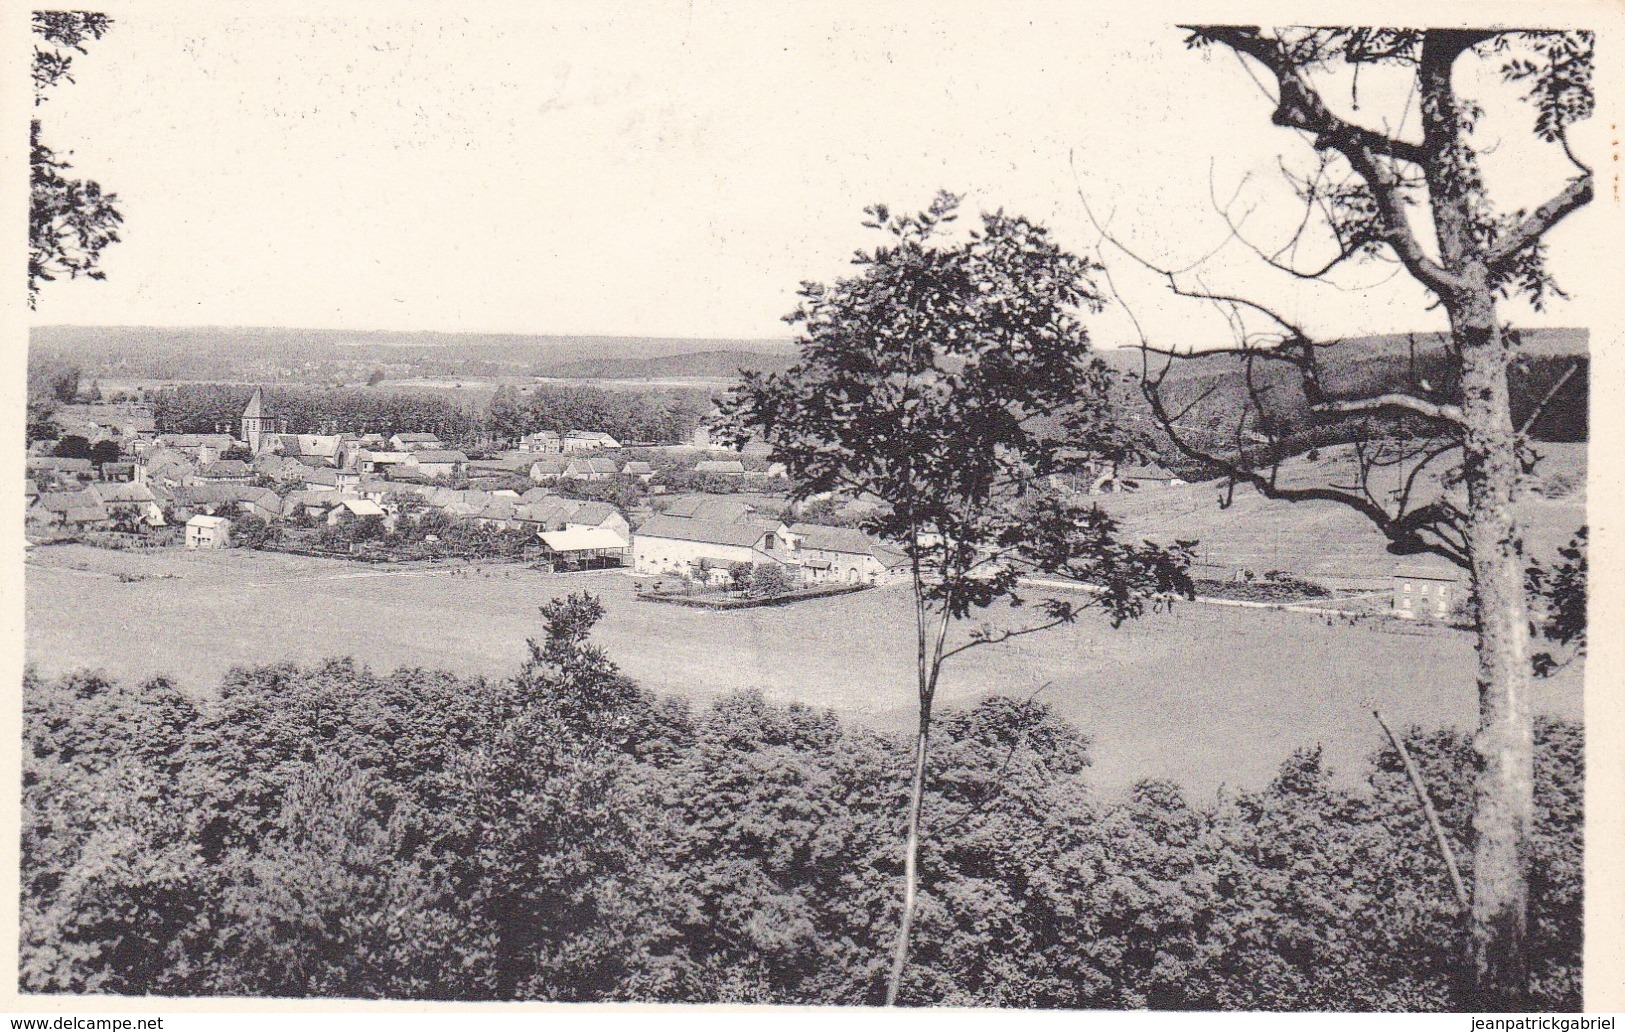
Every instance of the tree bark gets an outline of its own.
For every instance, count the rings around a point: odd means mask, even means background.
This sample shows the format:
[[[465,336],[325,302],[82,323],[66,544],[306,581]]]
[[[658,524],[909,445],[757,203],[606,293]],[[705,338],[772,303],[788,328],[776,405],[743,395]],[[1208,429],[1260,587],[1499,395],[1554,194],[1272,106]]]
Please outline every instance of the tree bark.
[[[946,606],[940,618],[933,642],[928,634],[927,621],[930,616],[916,559],[914,578],[917,624],[918,727],[911,784],[905,853],[903,902],[898,933],[895,941],[885,1001],[886,1006],[895,1006],[908,957],[910,937],[918,900],[918,855],[929,752],[930,728],[935,689],[940,672],[949,618]]]
[[[1453,64],[1477,34],[1435,30],[1424,41],[1418,73],[1427,160],[1424,169],[1442,264],[1454,275],[1455,287],[1441,294],[1459,355],[1464,479],[1468,500],[1464,530],[1478,619],[1477,676],[1479,723],[1474,742],[1480,768],[1475,780],[1473,889],[1470,928],[1472,1006],[1488,1010],[1521,1010],[1528,996],[1527,913],[1528,838],[1533,824],[1533,731],[1529,621],[1521,546],[1513,505],[1519,476],[1517,430],[1512,421],[1507,372],[1510,351],[1497,318],[1495,295],[1484,245],[1477,239],[1474,207],[1482,193],[1482,181],[1453,88]]]
[[[1493,295],[1486,288],[1451,318],[1462,356],[1465,478],[1468,495],[1466,530],[1478,616],[1478,665],[1479,723],[1474,745],[1481,765],[1475,785],[1472,956],[1475,1004],[1486,1009],[1521,1009],[1528,995],[1527,918],[1528,839],[1533,823],[1533,733],[1529,618],[1520,542],[1513,507],[1517,478],[1516,437],[1508,396],[1506,343],[1495,319]]]
[[[917,873],[918,851],[929,742],[930,711],[928,706],[923,706],[920,712],[911,790],[905,860],[903,905],[899,928],[894,948],[885,1004],[893,1007],[896,1003],[903,972],[907,962],[910,935],[917,906]]]

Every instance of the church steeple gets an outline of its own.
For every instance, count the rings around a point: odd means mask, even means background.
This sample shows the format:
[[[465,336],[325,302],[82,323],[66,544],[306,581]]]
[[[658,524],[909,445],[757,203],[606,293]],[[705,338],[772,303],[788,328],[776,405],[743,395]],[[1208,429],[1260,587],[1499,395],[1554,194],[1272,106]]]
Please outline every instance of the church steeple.
[[[247,445],[251,453],[257,455],[260,451],[263,434],[271,428],[271,419],[266,413],[261,388],[256,387],[242,414],[241,421],[241,438]]]

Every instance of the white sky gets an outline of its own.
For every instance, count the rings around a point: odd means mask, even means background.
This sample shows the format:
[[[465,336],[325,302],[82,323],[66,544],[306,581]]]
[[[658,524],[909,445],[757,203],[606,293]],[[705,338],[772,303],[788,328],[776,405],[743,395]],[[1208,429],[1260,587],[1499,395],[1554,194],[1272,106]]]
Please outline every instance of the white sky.
[[[745,337],[782,336],[799,280],[831,278],[872,235],[858,224],[866,202],[920,208],[940,186],[1039,220],[1074,250],[1095,244],[1078,189],[1118,233],[1155,257],[1183,265],[1209,251],[1226,233],[1209,202],[1210,173],[1226,197],[1251,172],[1243,206],[1275,182],[1277,155],[1310,153],[1298,135],[1269,126],[1270,105],[1234,57],[1187,52],[1177,27],[1102,21],[1079,5],[724,5],[695,3],[552,4],[385,17],[178,4],[116,8],[116,28],[75,62],[77,83],[59,87],[39,110],[50,142],[122,199],[124,241],[105,252],[106,281],[47,284],[34,323],[286,326]],[[1404,277],[1362,294],[1304,288],[1222,256],[1207,265],[1209,286],[1263,291],[1321,332],[1353,332],[1440,327]],[[1571,173],[1559,154],[1530,137],[1528,109],[1485,125],[1500,143],[1490,168],[1499,195],[1538,204]],[[1210,311],[1173,298],[1119,258],[1115,280],[1157,338],[1185,342],[1223,336]],[[1552,235],[1554,272],[1584,263],[1585,211]],[[1117,309],[1092,321],[1098,344],[1129,343],[1131,326]],[[1369,72],[1360,89],[1367,114],[1404,101]],[[1284,210],[1264,206],[1247,225],[1263,240],[1280,242]],[[1575,324],[1576,311],[1560,303],[1536,323]],[[1576,134],[1577,150],[1595,159],[1594,126]]]

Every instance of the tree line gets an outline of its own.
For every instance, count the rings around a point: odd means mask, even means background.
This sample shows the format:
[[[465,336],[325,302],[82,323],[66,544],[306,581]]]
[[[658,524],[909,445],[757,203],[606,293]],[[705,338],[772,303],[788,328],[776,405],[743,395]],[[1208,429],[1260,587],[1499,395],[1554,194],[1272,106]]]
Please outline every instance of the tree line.
[[[203,701],[160,679],[133,686],[87,672],[25,684],[21,989],[35,992],[312,997],[879,1003],[900,906],[896,894],[912,742],[810,709],[737,694],[700,708],[653,696],[625,678],[589,637],[602,606],[583,594],[544,605],[545,630],[514,677],[493,681],[416,668],[377,675],[349,661],[236,669]],[[1397,751],[1372,755],[1356,787],[1334,778],[1314,748],[1293,752],[1269,786],[1196,802],[1171,783],[1147,780],[1115,800],[1090,790],[1090,738],[1039,701],[997,697],[939,715],[914,945],[901,1003],[1110,1008],[1443,1009],[1461,1005],[1465,924]],[[1572,723],[1539,722],[1530,876],[1532,988],[1537,1007],[1580,1008],[1583,741]],[[1403,737],[1471,877],[1472,742],[1457,731],[1412,729]]]
[[[321,388],[279,385],[263,389],[267,410],[291,433],[375,432],[388,436],[402,432],[432,431],[448,443],[471,448],[483,443],[510,445],[533,430],[599,429],[623,440],[674,442],[689,435],[709,406],[707,394],[694,391],[610,391],[594,388],[543,384],[522,395],[512,387],[500,387],[484,407],[429,393],[353,388]],[[245,384],[197,383],[162,387],[147,392],[159,431],[181,433],[235,432],[253,387]]]

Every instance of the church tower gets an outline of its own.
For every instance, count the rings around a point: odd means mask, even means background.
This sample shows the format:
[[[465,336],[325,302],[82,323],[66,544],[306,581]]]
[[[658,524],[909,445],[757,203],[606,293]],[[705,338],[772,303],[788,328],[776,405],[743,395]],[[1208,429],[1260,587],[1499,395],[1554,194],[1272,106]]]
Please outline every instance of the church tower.
[[[272,431],[272,420],[265,410],[261,389],[256,387],[241,417],[241,440],[246,443],[251,453],[257,456],[261,450],[263,435]]]

